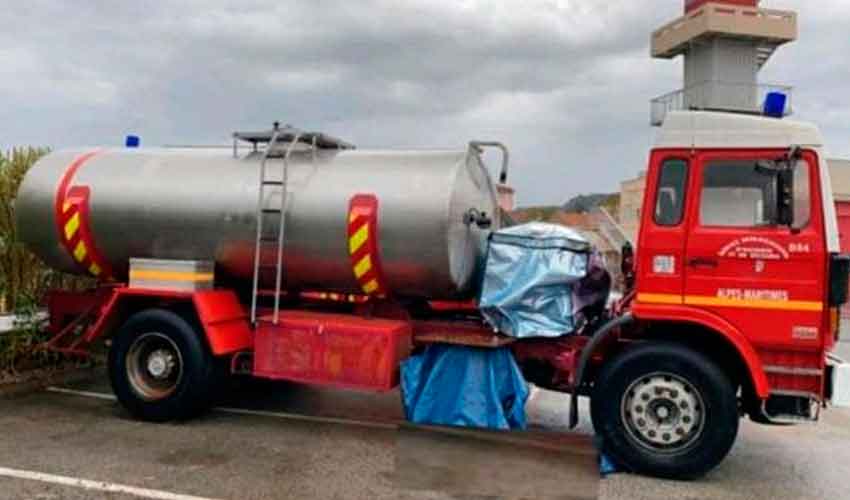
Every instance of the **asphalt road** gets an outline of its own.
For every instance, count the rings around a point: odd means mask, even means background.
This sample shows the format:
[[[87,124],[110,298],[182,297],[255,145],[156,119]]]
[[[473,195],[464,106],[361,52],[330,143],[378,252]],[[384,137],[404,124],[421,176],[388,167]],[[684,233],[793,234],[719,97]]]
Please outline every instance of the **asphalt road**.
[[[134,421],[110,398],[108,384],[100,380],[69,388],[86,394],[43,392],[12,400],[0,400],[0,499],[163,498],[167,500],[222,499],[354,498],[385,499],[585,498],[592,487],[601,499],[794,499],[850,499],[850,409],[829,409],[818,424],[792,427],[762,427],[743,420],[739,438],[728,459],[706,478],[693,482],[670,482],[617,473],[597,482],[590,442],[592,430],[584,407],[579,433],[567,436],[561,449],[554,432],[565,430],[568,399],[558,394],[537,390],[527,409],[534,432],[528,443],[499,443],[452,451],[454,463],[423,470],[422,476],[396,470],[401,442],[396,425],[403,419],[397,393],[369,395],[331,391],[289,384],[250,383],[231,389],[219,404],[231,410],[215,411],[189,423],[156,425]],[[417,442],[403,453],[443,453],[439,447]],[[473,467],[481,459],[499,459],[476,472]],[[419,489],[408,488],[411,478],[420,482]],[[842,344],[839,351],[850,354],[850,344]],[[441,489],[443,481],[455,489]],[[79,479],[105,483],[79,483]],[[147,494],[131,488],[148,488]],[[440,446],[453,442],[442,438]],[[37,473],[53,476],[31,477]]]
[[[566,435],[537,428],[519,437],[475,439],[407,429],[404,425],[397,392],[377,395],[325,390],[290,384],[251,382],[232,389],[220,403],[221,408],[191,422],[157,425],[133,421],[110,397],[108,383],[102,380],[66,388],[73,392],[46,391],[0,402],[0,499],[157,498],[184,500],[183,494],[207,499],[343,499],[556,498],[571,499],[596,498],[599,483],[595,452],[589,434]],[[53,475],[66,482],[76,479],[108,483],[118,494],[73,484],[55,484]],[[160,497],[120,493],[124,487],[144,488],[166,496]],[[21,476],[35,473],[52,474],[44,480]]]

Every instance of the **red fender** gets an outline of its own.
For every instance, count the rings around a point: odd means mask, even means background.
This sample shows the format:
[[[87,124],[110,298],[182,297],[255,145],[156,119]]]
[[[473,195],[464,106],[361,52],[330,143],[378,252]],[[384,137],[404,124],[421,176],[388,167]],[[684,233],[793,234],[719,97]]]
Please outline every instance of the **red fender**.
[[[193,292],[183,292],[127,288],[115,288],[105,301],[96,321],[86,333],[86,342],[90,343],[118,327],[129,315],[143,308],[159,306],[163,303],[192,302],[213,355],[220,356],[253,348],[253,337],[247,312],[232,290],[208,290]]]
[[[248,313],[234,292],[230,290],[209,290],[196,292],[192,295],[193,301],[199,318],[204,329],[213,354],[217,356],[228,354],[253,348],[253,336]]]
[[[718,333],[734,346],[747,366],[756,395],[762,399],[766,399],[769,395],[769,384],[760,359],[753,346],[743,334],[729,322],[719,316],[703,310],[687,306],[678,305],[634,304],[632,308],[632,313],[636,319],[646,321],[674,321],[698,324]]]

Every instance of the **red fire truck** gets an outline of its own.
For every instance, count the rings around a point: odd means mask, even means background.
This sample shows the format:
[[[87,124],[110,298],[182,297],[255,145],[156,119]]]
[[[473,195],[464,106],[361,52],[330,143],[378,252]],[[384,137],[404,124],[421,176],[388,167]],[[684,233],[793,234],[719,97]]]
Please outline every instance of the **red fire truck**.
[[[625,296],[570,336],[518,340],[491,330],[476,309],[473,266],[487,233],[505,223],[495,206],[496,191],[479,158],[483,147],[500,146],[506,154],[499,180],[507,180],[507,150],[497,143],[472,143],[468,150],[453,152],[368,152],[328,136],[287,128],[235,137],[253,148],[246,156],[235,145],[233,154],[146,150],[56,151],[35,165],[23,183],[17,202],[20,235],[51,267],[96,276],[102,284],[90,293],[54,292],[49,299],[52,350],[85,356],[94,342],[110,338],[109,370],[116,397],[133,415],[152,422],[191,417],[209,406],[221,371],[357,389],[388,391],[397,385],[400,362],[429,343],[510,349],[527,380],[541,387],[573,394],[569,420],[576,425],[578,396],[590,396],[592,421],[607,453],[622,466],[637,472],[672,478],[695,478],[714,468],[733,447],[741,415],[766,424],[816,420],[831,394],[828,356],[839,332],[838,307],[847,300],[848,260],[840,255],[834,208],[821,135],[813,125],[769,118],[706,112],[677,112],[668,116],[650,155],[637,252],[624,248]],[[279,176],[269,174],[270,165],[281,165]]]

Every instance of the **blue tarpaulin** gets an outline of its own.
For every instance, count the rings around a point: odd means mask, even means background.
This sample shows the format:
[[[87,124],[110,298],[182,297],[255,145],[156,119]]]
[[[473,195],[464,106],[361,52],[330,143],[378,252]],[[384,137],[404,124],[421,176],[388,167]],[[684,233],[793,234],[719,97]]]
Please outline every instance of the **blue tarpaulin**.
[[[409,421],[420,424],[461,426],[507,430],[512,429],[524,429],[526,425],[525,404],[529,394],[528,388],[509,348],[490,349],[438,344],[430,346],[421,354],[410,358],[401,365],[401,382],[404,407],[406,416]]]

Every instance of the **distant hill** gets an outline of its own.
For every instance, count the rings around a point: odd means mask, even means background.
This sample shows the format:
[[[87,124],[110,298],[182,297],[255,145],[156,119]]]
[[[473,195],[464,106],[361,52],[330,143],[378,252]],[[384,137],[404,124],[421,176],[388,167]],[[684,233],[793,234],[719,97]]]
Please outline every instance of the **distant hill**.
[[[604,208],[612,215],[617,215],[619,204],[619,194],[615,193],[614,194],[596,193],[598,194],[576,195],[561,206],[562,210],[566,212],[583,213],[587,213],[600,206]]]
[[[548,221],[562,210],[559,206],[540,206],[538,207],[524,207],[518,208],[511,212],[510,214],[513,220],[518,223],[521,223],[533,221]]]
[[[578,195],[570,199],[563,206],[542,206],[520,207],[510,213],[512,219],[518,223],[533,221],[550,221],[560,216],[560,214],[567,213],[577,214],[590,213],[596,208],[601,206],[613,217],[616,219],[619,213],[619,207],[620,197],[618,193],[612,194],[598,194]]]
[[[598,207],[603,207],[614,220],[618,218],[620,197],[619,193],[605,194],[596,194],[578,195],[570,199],[563,206],[541,206],[519,207],[508,214],[515,223],[521,223],[535,221],[543,221],[559,223],[567,225],[575,224],[575,222],[569,223],[565,221],[564,217],[569,217],[573,215],[579,216],[583,214],[590,214]]]

